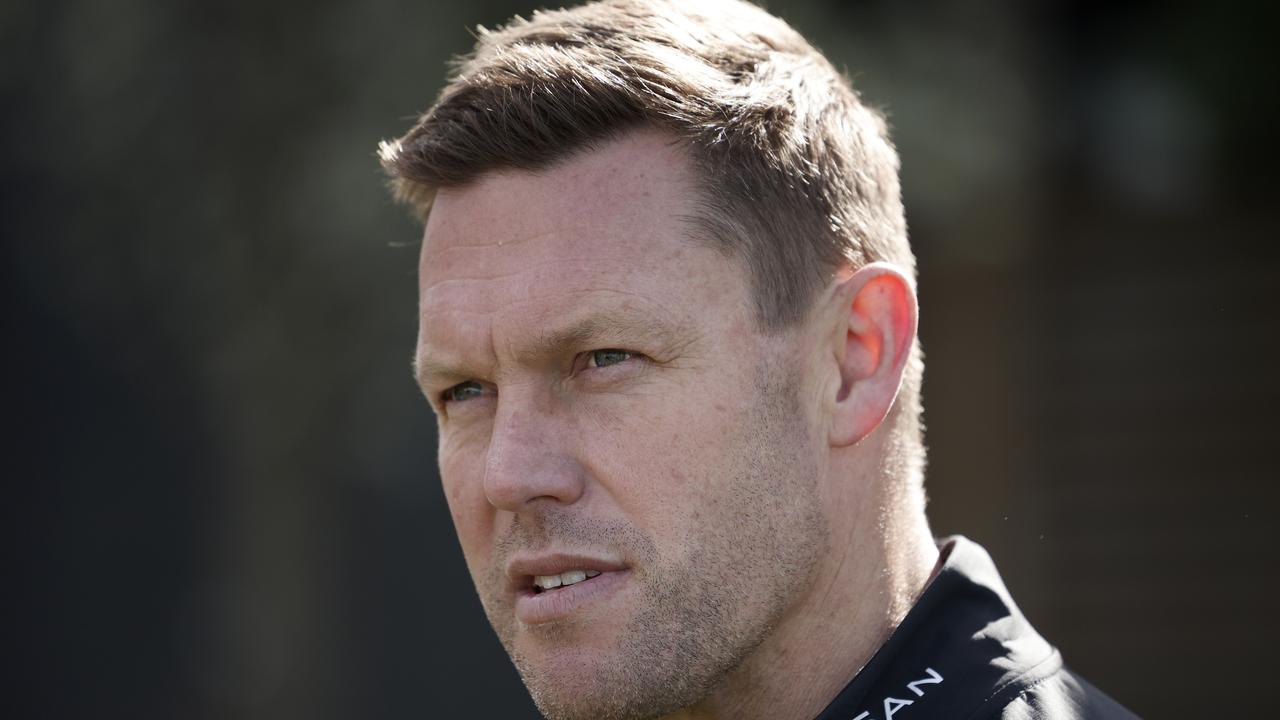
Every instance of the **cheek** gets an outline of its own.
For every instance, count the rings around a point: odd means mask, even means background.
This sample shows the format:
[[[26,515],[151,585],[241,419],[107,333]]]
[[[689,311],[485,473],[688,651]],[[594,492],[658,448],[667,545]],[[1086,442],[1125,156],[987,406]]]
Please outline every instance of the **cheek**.
[[[447,503],[459,539],[469,564],[486,554],[491,541],[494,513],[484,494],[482,479],[483,464],[473,458],[480,457],[461,453],[449,453],[443,447],[440,465],[441,480]]]
[[[696,520],[704,505],[725,490],[728,463],[731,459],[734,439],[740,436],[741,416],[731,402],[681,394],[679,402],[656,402],[651,406],[637,406],[625,414],[613,415],[608,422],[596,425],[596,432],[583,435],[590,443],[585,454],[595,476],[625,512],[647,515],[653,528],[683,524],[689,518]]]

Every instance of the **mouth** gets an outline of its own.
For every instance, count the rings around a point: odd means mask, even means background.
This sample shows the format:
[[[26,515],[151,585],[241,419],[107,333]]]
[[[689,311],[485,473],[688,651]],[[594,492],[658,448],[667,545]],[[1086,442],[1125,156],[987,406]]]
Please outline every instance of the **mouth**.
[[[618,563],[606,562],[580,556],[554,556],[535,560],[512,563],[510,569],[516,598],[515,609],[516,619],[527,625],[535,625],[568,619],[606,601],[624,586],[630,574],[629,568]]]
[[[576,585],[601,575],[599,570],[586,570],[574,569],[557,574],[533,576],[532,581],[532,593],[539,594]]]

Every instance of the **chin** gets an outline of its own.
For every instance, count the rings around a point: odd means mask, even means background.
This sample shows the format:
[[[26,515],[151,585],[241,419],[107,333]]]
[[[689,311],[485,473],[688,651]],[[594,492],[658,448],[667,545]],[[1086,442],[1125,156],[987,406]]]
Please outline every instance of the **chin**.
[[[639,667],[620,642],[614,628],[551,625],[521,628],[510,654],[530,694],[541,713],[551,720],[635,720],[657,717],[675,708],[665,708],[670,699],[647,690],[654,685],[643,667]]]
[[[624,689],[611,685],[609,668],[617,668],[618,658],[583,647],[567,647],[559,650],[542,645],[530,653],[514,653],[513,659],[535,703],[544,716],[553,720],[565,720],[644,717],[625,710],[626,701],[618,696],[631,694]]]
[[[664,716],[678,709],[679,705],[667,706],[669,699],[661,697],[649,697],[631,693],[626,687],[615,687],[598,690],[585,689],[576,690],[561,686],[537,687],[530,685],[529,691],[540,713],[549,720],[648,720]]]
[[[661,717],[695,703],[706,694],[705,674],[672,658],[680,652],[675,648],[663,646],[661,658],[651,656],[654,648],[638,647],[627,632],[606,632],[599,628],[560,628],[567,636],[558,638],[548,637],[555,629],[543,627],[536,638],[522,633],[510,655],[540,712],[551,720],[642,720]]]

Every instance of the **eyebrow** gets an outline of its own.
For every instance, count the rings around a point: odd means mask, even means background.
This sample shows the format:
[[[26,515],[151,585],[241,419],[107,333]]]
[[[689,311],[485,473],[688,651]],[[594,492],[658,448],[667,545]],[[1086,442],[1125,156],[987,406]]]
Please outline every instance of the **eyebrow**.
[[[608,311],[596,313],[561,327],[539,331],[532,341],[516,352],[517,357],[531,359],[547,358],[562,352],[567,348],[581,348],[607,342],[618,342],[624,346],[633,339],[656,340],[666,347],[674,343],[678,334],[675,328],[650,316]],[[413,361],[414,374],[420,386],[425,387],[444,378],[466,378],[475,375],[474,370],[467,370],[462,365],[433,356],[429,350],[427,355],[417,354]]]

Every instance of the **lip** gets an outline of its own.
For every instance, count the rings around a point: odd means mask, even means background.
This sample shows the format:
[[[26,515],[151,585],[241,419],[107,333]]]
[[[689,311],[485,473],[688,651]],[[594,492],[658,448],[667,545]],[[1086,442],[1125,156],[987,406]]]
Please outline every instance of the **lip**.
[[[516,557],[507,566],[509,589],[516,595],[515,612],[517,620],[528,625],[543,624],[564,618],[589,605],[596,604],[619,590],[630,575],[629,568],[617,561],[576,553],[550,553],[533,556]],[[564,586],[548,591],[536,592],[533,584],[534,576],[559,574],[574,569],[601,573],[596,576],[570,586]]]
[[[612,570],[567,587],[563,587],[536,593],[532,585],[517,591],[515,613],[517,620],[526,625],[537,625],[560,620],[591,605],[598,604],[618,592],[630,576],[629,570]]]

